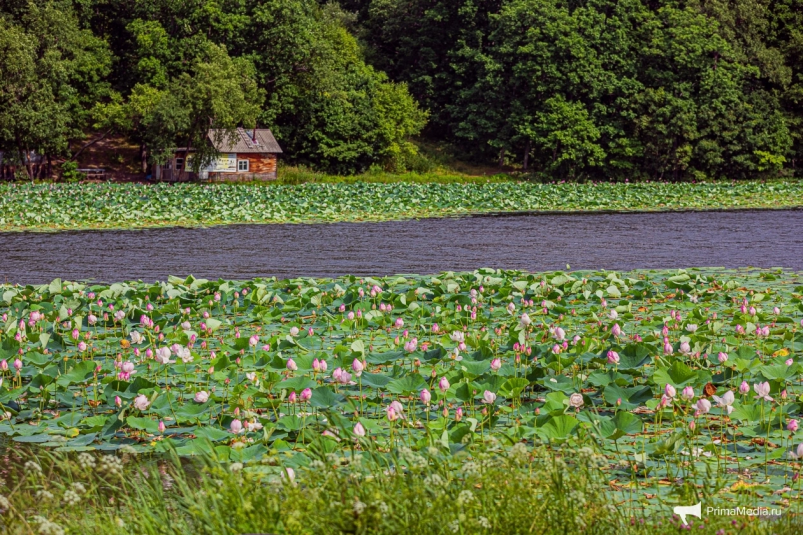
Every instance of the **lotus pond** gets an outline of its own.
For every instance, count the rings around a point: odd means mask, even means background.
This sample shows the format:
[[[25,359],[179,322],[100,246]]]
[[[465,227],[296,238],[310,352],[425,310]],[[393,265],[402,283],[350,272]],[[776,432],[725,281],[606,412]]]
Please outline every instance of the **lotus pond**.
[[[486,183],[354,183],[311,183],[291,186],[272,184],[263,185],[133,184],[0,184],[0,230],[39,230],[129,228],[172,226],[197,226],[242,223],[293,223],[349,221],[377,221],[487,213],[531,211],[592,211],[671,210],[797,207],[803,205],[803,185],[800,181],[687,183],[571,183],[551,184],[490,180]]]
[[[93,285],[56,280],[43,286],[2,286],[1,432],[10,442],[65,451],[120,450],[133,453],[176,451],[181,456],[205,455],[257,467],[270,458],[299,469],[334,454],[354,457],[362,452],[433,451],[469,458],[473,451],[500,447],[517,451],[590,449],[606,457],[609,490],[625,501],[649,507],[671,498],[750,496],[745,505],[775,507],[799,503],[803,434],[798,421],[803,393],[801,380],[803,281],[796,272],[711,270],[531,273],[483,269],[468,273],[442,273],[436,276],[232,281],[170,278],[167,282]]]

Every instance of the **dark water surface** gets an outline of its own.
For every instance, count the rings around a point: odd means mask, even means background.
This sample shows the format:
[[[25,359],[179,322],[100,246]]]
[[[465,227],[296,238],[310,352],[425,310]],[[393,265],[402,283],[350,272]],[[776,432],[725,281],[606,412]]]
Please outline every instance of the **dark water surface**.
[[[492,216],[375,223],[348,223],[301,225],[237,225],[202,229],[172,228],[126,231],[81,231],[54,233],[0,233],[0,281],[19,283],[44,283],[58,277],[73,280],[91,279],[107,282],[136,279],[148,281],[163,280],[169,275],[240,279],[269,275],[284,278],[300,276],[385,275],[404,273],[428,274],[446,270],[473,270],[484,266],[534,271],[560,269],[597,269],[674,268],[700,266],[747,267],[782,267],[803,271],[803,210],[766,211]]]

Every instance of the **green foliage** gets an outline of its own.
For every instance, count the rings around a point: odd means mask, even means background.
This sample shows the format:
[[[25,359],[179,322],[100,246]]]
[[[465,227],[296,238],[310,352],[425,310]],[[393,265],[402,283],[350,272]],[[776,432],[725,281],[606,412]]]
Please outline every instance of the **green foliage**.
[[[778,175],[799,151],[800,90],[794,86],[801,70],[799,32],[791,30],[792,21],[800,22],[799,10],[750,0],[731,2],[648,3],[640,0],[565,2],[558,0],[385,0],[362,3],[360,15],[374,63],[387,71],[392,79],[409,82],[413,95],[430,108],[437,134],[472,147],[480,158],[527,165],[535,172],[549,177],[662,178],[741,178]]]
[[[468,178],[464,176],[434,173],[424,174],[391,174],[380,170],[359,176],[331,176],[300,168],[284,168],[278,182],[243,184],[176,184],[144,185],[140,184],[0,185],[0,230],[98,228],[137,228],[171,225],[208,225],[242,223],[301,223],[347,221],[378,221],[520,211],[679,210],[725,208],[733,209],[799,207],[803,183],[791,181],[723,183],[581,183],[547,184],[515,181],[505,176]],[[249,196],[250,202],[243,205],[243,194]]]
[[[78,532],[308,533],[429,532],[436,521],[470,532],[517,533],[521,521],[547,533],[614,533],[632,518],[643,534],[660,532],[674,505],[703,502],[711,506],[750,499],[750,508],[771,507],[784,513],[769,525],[775,534],[798,521],[803,431],[796,427],[801,398],[800,274],[778,270],[739,271],[718,269],[556,272],[534,273],[486,268],[470,272],[359,278],[228,281],[171,277],[164,282],[99,284],[53,280],[49,285],[0,285],[0,361],[0,422],[6,465],[0,484],[0,530],[11,533],[34,513]],[[695,532],[713,534],[734,517],[708,513]],[[619,287],[621,301],[601,299],[612,286]],[[609,358],[615,352],[631,357],[630,363]],[[376,306],[391,303],[392,313]],[[753,391],[739,389],[743,380]]]
[[[55,156],[67,155],[70,140],[81,137],[83,128],[87,126],[91,107],[108,93],[108,84],[105,78],[110,69],[111,56],[104,42],[89,31],[81,28],[68,0],[48,0],[44,2],[10,2],[13,8],[0,6],[0,149],[24,167],[29,178],[34,178],[31,165],[33,152]]]

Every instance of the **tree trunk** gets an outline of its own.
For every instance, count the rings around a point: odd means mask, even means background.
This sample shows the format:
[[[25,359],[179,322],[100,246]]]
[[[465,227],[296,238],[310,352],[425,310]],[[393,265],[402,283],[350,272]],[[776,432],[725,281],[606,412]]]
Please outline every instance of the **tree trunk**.
[[[147,153],[147,149],[144,143],[140,147],[141,170],[146,175],[148,170]]]
[[[505,157],[505,148],[501,148],[503,149],[500,149],[499,158],[499,167],[504,167]]]
[[[531,141],[532,140],[528,139],[525,145],[525,149],[523,163],[523,171],[527,171],[528,169],[529,159],[531,147]]]

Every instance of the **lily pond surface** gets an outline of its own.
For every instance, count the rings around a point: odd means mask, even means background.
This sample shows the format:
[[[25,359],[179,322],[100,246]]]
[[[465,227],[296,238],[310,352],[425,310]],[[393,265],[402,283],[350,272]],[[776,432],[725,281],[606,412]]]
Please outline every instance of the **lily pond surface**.
[[[270,457],[297,468],[336,452],[372,451],[381,454],[402,447],[466,454],[490,441],[511,448],[588,447],[606,456],[611,488],[647,505],[673,491],[714,496],[748,493],[753,505],[782,505],[799,493],[803,432],[798,423],[803,392],[801,385],[803,277],[791,271],[680,270],[615,272],[587,271],[532,273],[483,269],[470,272],[421,276],[235,281],[171,278],[166,282],[88,285],[57,280],[38,286],[1,286],[0,376],[1,432],[15,443],[73,451],[91,450],[157,452],[175,448],[183,456],[213,453],[220,458],[247,463]]]
[[[803,210],[764,211],[489,216],[362,223],[238,225],[203,228],[167,228],[127,231],[72,231],[56,233],[0,233],[0,280],[12,283],[46,283],[56,278],[113,282],[139,279],[150,282],[178,274],[208,278],[245,279],[270,276],[289,278],[302,276],[331,277],[347,274],[381,276],[402,273],[428,274],[448,270],[473,270],[484,266],[532,271],[564,269],[568,263],[574,269],[656,269],[701,266],[785,268],[803,271]]]

